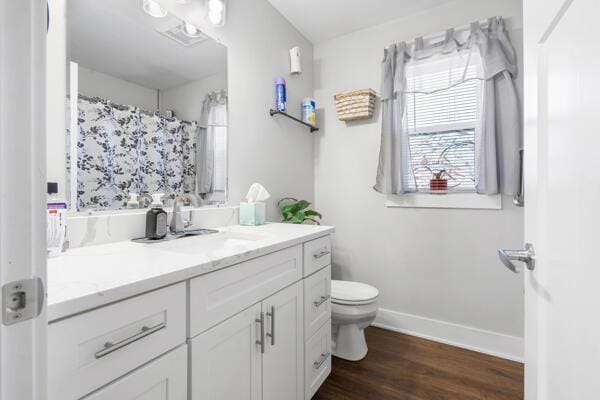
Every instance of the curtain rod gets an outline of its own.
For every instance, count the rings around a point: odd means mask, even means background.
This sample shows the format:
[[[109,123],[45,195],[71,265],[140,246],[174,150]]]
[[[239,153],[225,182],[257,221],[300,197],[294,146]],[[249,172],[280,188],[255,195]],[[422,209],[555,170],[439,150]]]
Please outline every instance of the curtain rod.
[[[190,121],[179,119],[175,117],[171,118],[167,117],[161,115],[159,110],[153,111],[144,110],[140,107],[132,105],[125,105],[111,101],[112,100],[102,98],[97,96],[90,97],[82,94],[78,94],[78,98],[91,102],[100,102],[107,103],[121,111],[124,111],[130,108],[137,110],[139,112],[148,116],[156,116],[171,121],[178,120],[182,123],[190,124],[191,125],[195,123],[197,124],[197,121]],[[70,94],[68,94],[66,98],[70,99]]]
[[[405,41],[406,44],[410,46],[414,45],[417,38],[421,37],[425,40],[433,40],[445,38],[446,30],[443,31],[425,35],[419,36],[409,41]],[[470,30],[471,23],[465,24],[453,28],[456,32],[460,33],[465,32]],[[482,28],[487,28],[490,18],[494,18],[498,16],[495,16],[475,21],[479,23]],[[509,22],[513,19],[511,18],[507,19],[504,19],[505,22]],[[507,30],[513,28],[512,26],[507,26]],[[451,27],[447,29],[452,29]]]

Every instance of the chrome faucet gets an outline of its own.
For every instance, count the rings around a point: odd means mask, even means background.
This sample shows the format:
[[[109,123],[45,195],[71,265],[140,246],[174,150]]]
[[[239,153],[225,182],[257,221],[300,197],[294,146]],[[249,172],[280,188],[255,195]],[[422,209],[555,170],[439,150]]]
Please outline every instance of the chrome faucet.
[[[139,207],[142,208],[146,208],[151,204],[152,204],[153,199],[151,195],[147,193],[144,193],[138,196]]]
[[[183,202],[187,201],[195,207],[199,206],[198,198],[194,195],[186,193],[176,197],[173,204],[173,214],[171,219],[170,228],[171,233],[176,234],[181,234],[185,232],[185,229],[192,225],[193,219],[193,211],[190,211],[188,220],[184,220],[182,216],[181,205]]]

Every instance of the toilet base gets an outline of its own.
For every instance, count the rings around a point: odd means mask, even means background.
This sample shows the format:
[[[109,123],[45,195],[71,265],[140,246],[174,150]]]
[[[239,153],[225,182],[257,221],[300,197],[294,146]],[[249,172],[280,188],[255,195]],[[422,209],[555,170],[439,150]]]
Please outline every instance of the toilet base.
[[[334,325],[334,340],[332,344],[332,354],[339,358],[352,361],[357,361],[361,360],[366,356],[368,351],[364,331],[358,324]]]

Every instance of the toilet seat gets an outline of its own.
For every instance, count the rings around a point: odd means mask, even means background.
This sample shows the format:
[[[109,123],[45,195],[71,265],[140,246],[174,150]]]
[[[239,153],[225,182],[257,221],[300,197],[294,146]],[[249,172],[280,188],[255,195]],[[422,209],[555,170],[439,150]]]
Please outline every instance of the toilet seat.
[[[379,293],[377,289],[369,285],[362,283],[349,281],[331,280],[331,300],[333,303],[345,305],[363,305],[372,303],[376,301]]]

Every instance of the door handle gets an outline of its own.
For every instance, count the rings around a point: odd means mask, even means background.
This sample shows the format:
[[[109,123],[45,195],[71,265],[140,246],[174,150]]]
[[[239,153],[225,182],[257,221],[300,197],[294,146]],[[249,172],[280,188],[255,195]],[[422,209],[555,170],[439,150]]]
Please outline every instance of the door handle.
[[[271,311],[266,313],[266,315],[270,318],[271,326],[271,332],[266,334],[267,337],[270,337],[271,341],[271,346],[275,346],[275,308],[276,307],[272,306]]]
[[[512,262],[517,261],[525,263],[527,268],[532,271],[535,269],[535,254],[534,249],[532,244],[526,242],[525,246],[525,250],[506,250],[502,249],[498,250],[499,257],[503,264],[510,270],[515,273],[520,273],[521,269]]]

